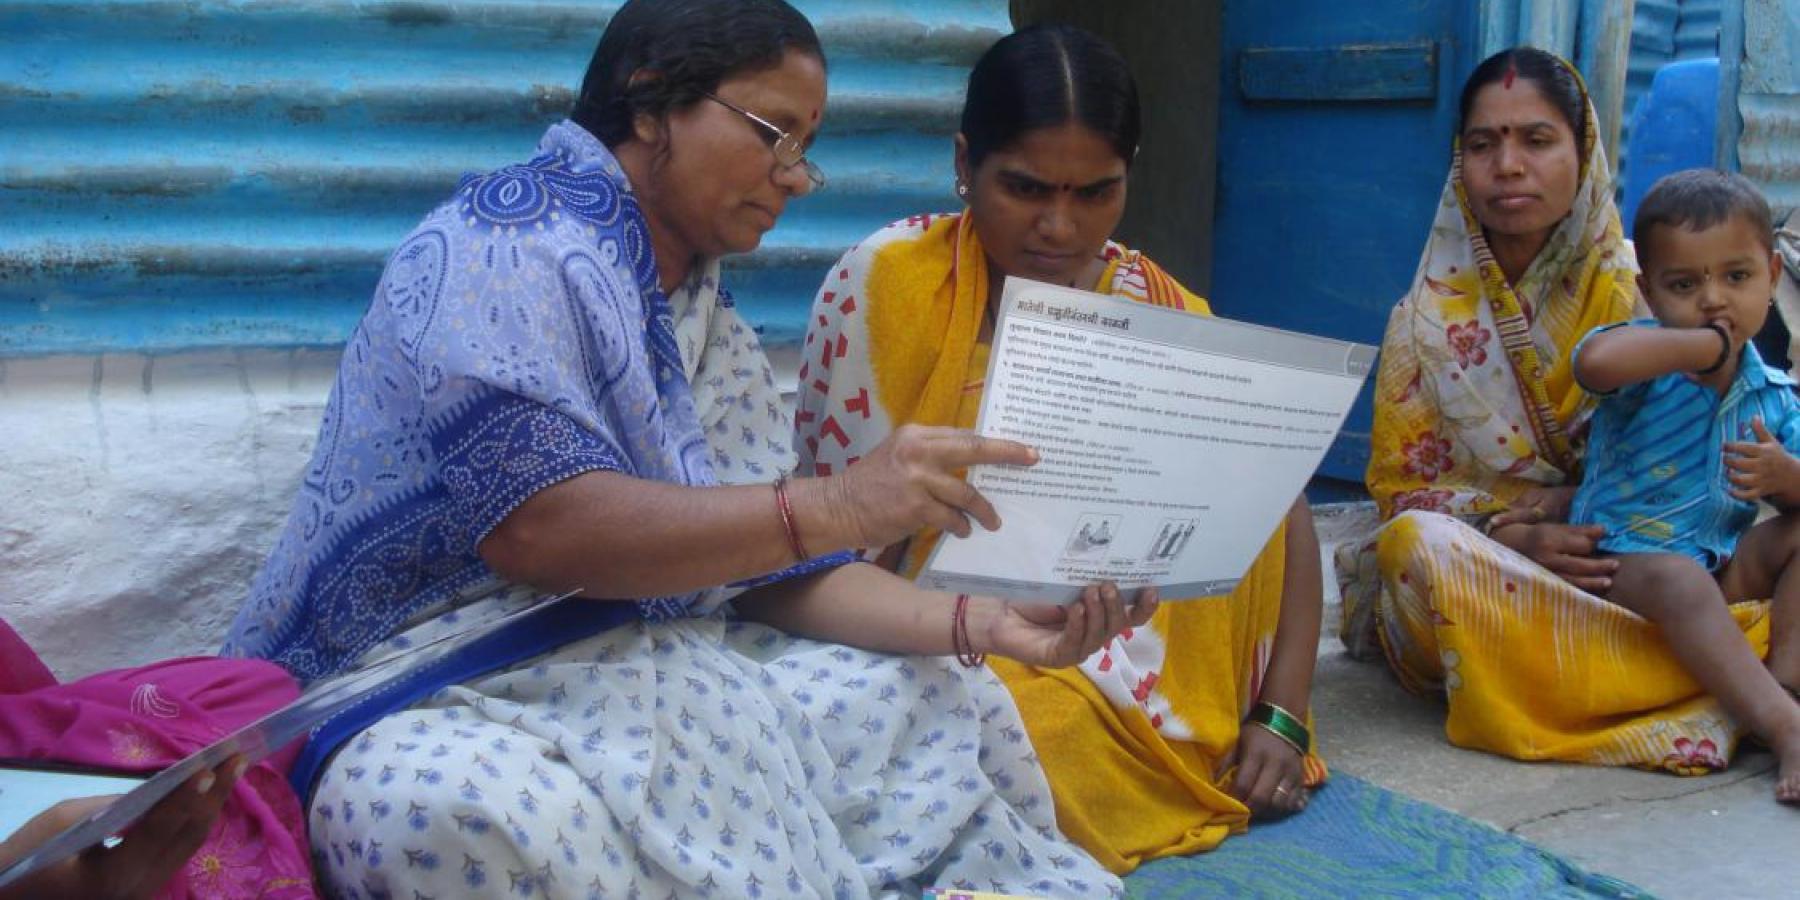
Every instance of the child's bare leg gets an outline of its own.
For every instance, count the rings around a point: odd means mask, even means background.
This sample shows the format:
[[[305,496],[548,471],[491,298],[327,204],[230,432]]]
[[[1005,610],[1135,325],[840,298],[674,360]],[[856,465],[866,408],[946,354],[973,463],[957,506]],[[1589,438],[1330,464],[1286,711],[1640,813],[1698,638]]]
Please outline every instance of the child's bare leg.
[[[1753,527],[1739,542],[1737,554],[1722,575],[1720,583],[1728,601],[1772,598],[1770,648],[1766,661],[1767,668],[1783,686],[1791,690],[1800,689],[1800,514],[1784,514]]]
[[[1758,659],[1728,611],[1721,585],[1693,559],[1673,554],[1623,554],[1608,598],[1655,623],[1686,671],[1736,719],[1768,742],[1780,758],[1775,797],[1782,802],[1800,802],[1800,709]]]

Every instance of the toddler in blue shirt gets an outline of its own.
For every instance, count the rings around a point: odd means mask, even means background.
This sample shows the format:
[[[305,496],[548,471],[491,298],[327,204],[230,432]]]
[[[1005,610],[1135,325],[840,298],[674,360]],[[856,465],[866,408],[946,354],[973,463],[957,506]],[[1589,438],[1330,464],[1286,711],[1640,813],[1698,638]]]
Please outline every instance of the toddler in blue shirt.
[[[1693,169],[1660,179],[1641,203],[1633,227],[1641,270],[1639,285],[1656,319],[1596,328],[1572,354],[1576,381],[1602,399],[1591,425],[1585,475],[1572,503],[1570,522],[1604,527],[1598,549],[1620,563],[1604,596],[1655,623],[1686,670],[1741,724],[1767,741],[1779,759],[1775,795],[1783,803],[1800,803],[1800,607],[1800,409],[1789,377],[1764,365],[1751,341],[1770,311],[1777,269],[1770,207],[1753,185],[1738,174]],[[1732,601],[1773,597],[1771,644],[1766,666],[1754,653],[1726,607]],[[1758,499],[1772,503],[1782,514],[1754,525]]]

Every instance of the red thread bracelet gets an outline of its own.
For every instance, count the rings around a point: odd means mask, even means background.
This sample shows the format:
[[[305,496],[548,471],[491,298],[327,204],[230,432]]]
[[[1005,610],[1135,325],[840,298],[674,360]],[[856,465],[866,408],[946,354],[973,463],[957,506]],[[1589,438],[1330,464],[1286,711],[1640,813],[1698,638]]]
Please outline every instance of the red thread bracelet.
[[[968,631],[966,611],[970,598],[967,593],[957,595],[952,622],[952,642],[958,663],[969,668],[978,668],[984,664],[986,654],[975,652]]]
[[[799,562],[803,562],[811,558],[800,539],[794,520],[791,505],[786,491],[787,475],[783,473],[774,484],[777,506],[790,547]]]
[[[967,598],[967,594],[958,594],[953,607],[952,618],[950,624],[950,634],[953,653],[960,662],[962,657],[961,624],[964,606]]]

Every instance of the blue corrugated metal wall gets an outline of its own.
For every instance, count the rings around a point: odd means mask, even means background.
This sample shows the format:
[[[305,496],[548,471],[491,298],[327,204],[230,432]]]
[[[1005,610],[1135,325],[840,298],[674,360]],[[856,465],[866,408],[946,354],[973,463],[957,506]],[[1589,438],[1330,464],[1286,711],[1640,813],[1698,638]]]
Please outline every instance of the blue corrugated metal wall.
[[[1675,59],[1705,58],[1718,55],[1718,44],[1723,10],[1725,6],[1724,0],[1681,0],[1679,20],[1674,35]]]
[[[1742,8],[1741,25],[1732,21],[1726,53],[1741,49],[1741,68],[1734,74],[1721,73],[1727,85],[1735,84],[1736,107],[1735,160],[1741,172],[1759,184],[1780,216],[1800,208],[1800,3],[1795,0],[1731,0]]]
[[[603,24],[617,4],[515,0],[0,0],[0,355],[221,346],[329,345],[340,342],[363,310],[387,253],[422,214],[448,194],[464,171],[487,169],[528,155],[542,127],[566,113]],[[813,157],[831,176],[828,190],[795,205],[757,253],[733,264],[732,286],[750,315],[777,342],[798,338],[811,296],[830,261],[851,242],[899,215],[953,207],[950,140],[968,65],[1010,26],[1003,0],[797,0],[821,32],[831,62],[828,121]]]
[[[1619,180],[1622,184],[1628,172],[1629,158],[1625,152],[1632,113],[1638,101],[1649,89],[1656,70],[1673,61],[1718,56],[1721,21],[1725,0],[1635,0],[1626,90],[1619,146]]]

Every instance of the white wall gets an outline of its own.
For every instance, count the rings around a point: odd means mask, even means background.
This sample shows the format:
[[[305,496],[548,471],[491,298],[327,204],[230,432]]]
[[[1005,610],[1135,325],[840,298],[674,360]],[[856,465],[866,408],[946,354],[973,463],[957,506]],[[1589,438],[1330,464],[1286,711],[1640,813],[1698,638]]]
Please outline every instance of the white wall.
[[[63,679],[174,656],[214,653],[253,576],[277,535],[311,450],[338,359],[335,351],[228,351],[162,356],[123,355],[0,360],[0,617],[7,619]]]
[[[0,617],[14,626],[62,679],[178,656],[213,653],[279,532],[311,452],[339,357],[338,352],[248,350],[168,355],[0,359]],[[798,348],[771,348],[771,359],[790,404]]]

